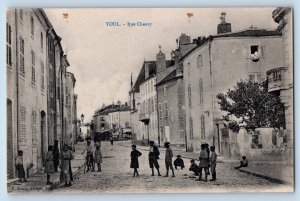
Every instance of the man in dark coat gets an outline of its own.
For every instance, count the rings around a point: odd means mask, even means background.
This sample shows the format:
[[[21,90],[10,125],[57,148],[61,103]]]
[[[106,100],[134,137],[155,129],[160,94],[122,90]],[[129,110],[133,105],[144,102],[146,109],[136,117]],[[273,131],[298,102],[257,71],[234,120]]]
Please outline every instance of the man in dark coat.
[[[54,140],[53,155],[53,157],[54,169],[56,173],[58,171],[58,167],[60,162],[59,159],[60,161],[60,155],[58,145],[58,140]]]
[[[161,176],[159,169],[159,165],[157,160],[159,159],[159,155],[160,153],[158,147],[154,145],[154,141],[150,141],[149,143],[150,147],[149,152],[148,158],[149,156],[149,165],[152,170],[152,175],[150,176],[154,176],[154,166],[157,170],[158,174],[158,176]]]

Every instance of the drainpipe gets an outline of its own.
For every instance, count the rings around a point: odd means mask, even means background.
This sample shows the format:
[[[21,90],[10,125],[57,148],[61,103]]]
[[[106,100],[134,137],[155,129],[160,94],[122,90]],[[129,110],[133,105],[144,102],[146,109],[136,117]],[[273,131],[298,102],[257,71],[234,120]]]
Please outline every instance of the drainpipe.
[[[214,128],[215,112],[214,109],[215,111],[215,105],[214,101],[215,95],[214,80],[214,76],[212,66],[212,61],[211,46],[211,41],[214,39],[210,38],[209,41],[209,59],[210,71],[211,81],[212,93],[213,91],[212,98],[212,114],[213,124],[213,128]],[[215,139],[215,133],[214,129],[213,130],[213,136]]]
[[[158,133],[158,144],[160,148],[160,142],[161,140],[160,135],[159,122],[159,118],[158,103],[158,92],[157,87],[155,84],[156,96],[156,101],[157,105],[156,103],[156,108],[157,116],[156,114],[157,119]],[[154,105],[155,107],[155,104]]]
[[[15,30],[16,36],[16,94],[17,92],[16,96],[17,102],[16,100],[17,112],[17,127],[16,125],[17,131],[17,141],[16,139],[17,145],[17,152],[19,148],[19,142],[18,138],[19,132],[19,54],[18,37],[18,20],[17,9],[15,9],[15,26],[16,32]]]

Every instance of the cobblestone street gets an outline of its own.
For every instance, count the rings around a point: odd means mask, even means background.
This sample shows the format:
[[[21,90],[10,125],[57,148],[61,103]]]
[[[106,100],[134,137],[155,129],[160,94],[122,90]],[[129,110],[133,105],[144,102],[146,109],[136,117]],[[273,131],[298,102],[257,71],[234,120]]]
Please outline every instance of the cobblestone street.
[[[102,142],[102,153],[103,157],[102,172],[89,172],[84,174],[83,170],[81,170],[80,174],[69,188],[62,187],[51,192],[54,193],[82,193],[86,192],[103,193],[111,193],[115,192],[122,193],[140,192],[147,193],[153,192],[162,193],[167,193],[172,192],[176,193],[195,192],[236,192],[251,191],[255,192],[284,191],[287,187],[281,184],[273,183],[267,180],[246,174],[233,169],[234,163],[218,163],[217,168],[217,182],[204,182],[195,181],[196,178],[189,178],[194,176],[188,171],[190,159],[184,159],[186,168],[182,170],[175,170],[176,178],[168,177],[158,177],[156,171],[154,178],[151,174],[151,170],[148,164],[148,155],[147,151],[139,149],[143,155],[139,158],[140,166],[139,170],[140,177],[132,177],[133,169],[129,169],[130,163],[130,141],[125,141],[121,142],[115,142],[112,147],[109,142]],[[165,176],[164,155],[164,149],[160,147],[160,158],[159,162],[161,167],[161,174]]]

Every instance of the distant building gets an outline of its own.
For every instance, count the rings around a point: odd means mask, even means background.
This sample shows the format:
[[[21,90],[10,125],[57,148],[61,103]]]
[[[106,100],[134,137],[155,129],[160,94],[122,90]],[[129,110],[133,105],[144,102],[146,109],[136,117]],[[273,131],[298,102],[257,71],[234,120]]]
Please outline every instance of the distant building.
[[[241,79],[248,79],[259,82],[266,79],[266,72],[275,66],[283,66],[281,44],[282,40],[281,33],[275,30],[268,30],[251,27],[241,31],[231,32],[231,29],[222,29],[221,34],[210,36],[200,45],[182,57],[184,76],[186,119],[187,145],[188,151],[194,151],[199,150],[202,143],[206,143],[216,146],[216,151],[226,156],[230,156],[232,154],[230,150],[230,143],[227,126],[222,117],[223,113],[219,108],[218,101],[216,97],[217,93],[225,93],[228,89],[233,87]],[[244,151],[250,148],[251,142],[243,140],[241,145]],[[221,19],[221,25],[226,19]]]

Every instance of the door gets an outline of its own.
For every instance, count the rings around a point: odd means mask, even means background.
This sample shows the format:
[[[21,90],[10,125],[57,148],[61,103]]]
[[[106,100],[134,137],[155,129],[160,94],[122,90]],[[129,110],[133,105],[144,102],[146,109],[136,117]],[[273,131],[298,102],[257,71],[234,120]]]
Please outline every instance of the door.
[[[229,129],[227,128],[222,128],[221,131],[222,138],[221,141],[221,154],[224,156],[229,158],[230,156],[230,150],[229,135]]]
[[[33,173],[36,173],[38,169],[38,159],[37,142],[37,117],[36,112],[33,112],[32,115],[32,157],[33,169]]]
[[[46,146],[46,136],[45,132],[46,128],[46,114],[43,110],[41,113],[40,129],[41,135],[41,154],[40,158],[41,160],[39,162],[40,166],[39,168],[43,167],[45,154],[46,154],[45,150]]]
[[[14,154],[13,147],[13,132],[12,121],[13,123],[12,116],[12,101],[8,99],[7,100],[7,176],[9,179],[14,178],[14,157],[13,152]]]

